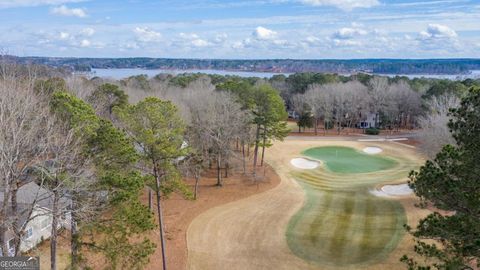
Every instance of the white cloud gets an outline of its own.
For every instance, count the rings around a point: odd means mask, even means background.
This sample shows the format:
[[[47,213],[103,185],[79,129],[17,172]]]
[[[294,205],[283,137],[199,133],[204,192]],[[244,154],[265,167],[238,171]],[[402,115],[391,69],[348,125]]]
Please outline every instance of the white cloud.
[[[205,47],[210,45],[211,44],[207,41],[202,39],[193,39],[195,40],[191,40],[193,41],[191,42],[193,46],[198,47]]]
[[[71,35],[67,32],[60,32],[59,37],[60,40],[67,40],[71,38]]]
[[[314,45],[318,44],[321,40],[317,37],[313,36],[309,36],[305,38],[304,42],[310,45]]]
[[[83,39],[82,41],[81,39],[80,46],[81,47],[89,47],[91,46],[91,42],[89,40],[85,39]]]
[[[459,41],[457,33],[452,29],[446,25],[434,24],[429,24],[426,30],[420,32],[416,40],[419,48],[427,51],[431,51],[442,52],[443,55],[449,52],[458,52],[462,47]]]
[[[70,3],[84,2],[86,0],[1,0],[0,3],[0,9],[6,8],[25,7],[29,7],[47,5],[59,5],[63,4]]]
[[[359,28],[342,28],[338,30],[333,34],[333,38],[338,39],[350,39],[356,36],[360,36],[365,35],[368,33],[367,31]]]
[[[270,29],[261,26],[257,26],[251,34],[251,36],[243,39],[243,40],[230,43],[230,47],[235,50],[244,49],[267,50],[271,51],[278,49],[292,48],[299,45],[286,39],[282,39],[278,37],[279,35],[278,33]]]
[[[377,0],[300,0],[303,4],[315,6],[333,6],[343,10],[349,11],[354,9],[357,8],[368,8],[379,5],[381,3]]]
[[[68,8],[68,7],[64,5],[60,5],[62,6],[55,7],[51,9],[51,13],[54,14],[64,16],[73,16],[77,17],[82,18],[86,17],[87,15],[85,10],[81,8]]]
[[[263,27],[262,26],[258,26],[252,34],[256,39],[261,40],[269,40],[273,39],[277,36],[277,32],[274,31]]]
[[[187,40],[198,39],[199,37],[198,35],[194,33],[190,34],[185,33],[181,32],[179,35],[181,38]]]
[[[346,40],[334,39],[333,41],[336,46],[348,46],[346,47],[359,46],[363,44],[359,41],[351,40]]]
[[[420,39],[454,39],[458,36],[456,32],[454,30],[447,26],[438,24],[429,24],[426,30],[420,32]]]
[[[188,34],[183,32],[179,34],[181,40],[176,43],[180,45],[181,46],[186,46],[187,48],[192,47],[200,48],[201,47],[205,47],[213,45],[213,43],[205,39],[201,38],[195,33]]]
[[[214,43],[219,44],[221,44],[227,41],[228,37],[228,35],[224,33],[220,33],[222,34],[217,34],[214,39]]]
[[[136,27],[134,30],[134,32],[137,36],[138,41],[145,42],[155,42],[160,40],[162,36],[161,33],[160,33],[148,28],[149,27]]]
[[[95,34],[95,30],[92,28],[84,28],[81,32],[81,34],[87,36],[91,36]]]
[[[88,37],[93,35],[94,29],[86,30],[90,28],[86,28],[82,30],[71,29],[69,30],[64,30],[57,32],[43,32],[38,34],[37,37],[39,44],[43,44],[53,46],[68,48],[103,48],[107,45],[104,43],[99,41],[95,41]]]

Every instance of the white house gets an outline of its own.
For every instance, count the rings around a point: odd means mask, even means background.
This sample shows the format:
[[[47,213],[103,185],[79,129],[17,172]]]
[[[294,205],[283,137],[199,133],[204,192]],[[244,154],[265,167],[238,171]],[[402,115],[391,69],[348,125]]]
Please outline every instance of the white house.
[[[377,128],[379,123],[378,114],[372,113],[368,113],[361,121],[356,124],[357,128],[365,129],[368,128]]]
[[[299,115],[293,110],[289,110],[287,111],[288,113],[288,118],[294,119],[298,119],[299,117]]]
[[[52,215],[51,211],[53,203],[52,193],[36,184],[33,181],[21,186],[18,191],[17,198],[20,216],[20,224],[25,224],[26,221],[25,234],[21,240],[20,249],[23,253],[33,248],[45,239],[48,239],[51,235],[51,229]],[[60,199],[59,207],[63,208],[62,212],[67,213],[60,218],[57,229],[68,228],[70,223],[70,215],[65,210],[68,206],[68,200],[64,199]],[[12,229],[6,232],[6,239],[9,239],[7,245],[9,254],[11,257],[14,253],[14,247],[13,243],[14,235]],[[34,200],[37,196],[37,202],[34,206],[32,213],[28,218],[28,212]],[[3,201],[3,193],[0,191],[0,201]]]

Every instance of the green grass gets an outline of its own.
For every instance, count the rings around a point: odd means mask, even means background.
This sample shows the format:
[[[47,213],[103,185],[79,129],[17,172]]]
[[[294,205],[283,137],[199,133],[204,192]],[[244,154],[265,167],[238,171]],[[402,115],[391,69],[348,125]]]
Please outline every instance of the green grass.
[[[318,147],[309,149],[303,152],[304,155],[316,159],[321,160],[326,164],[327,168],[333,172],[340,173],[363,173],[372,172],[389,169],[395,166],[396,164],[395,160],[381,156],[366,154],[349,147],[333,146],[328,146],[326,147]]]
[[[406,217],[403,207],[397,201],[376,197],[370,194],[368,190],[378,183],[394,180],[407,175],[409,171],[418,165],[405,158],[372,156],[365,155],[351,148],[343,147],[322,147],[305,150],[305,155],[324,161],[329,168],[320,168],[313,170],[297,170],[291,173],[299,182],[306,192],[306,203],[292,218],[289,223],[286,234],[288,244],[293,253],[306,260],[322,266],[327,265],[335,267],[354,267],[367,266],[386,258],[390,252],[394,250],[404,235],[403,225],[406,221]],[[361,163],[360,169],[354,166],[354,161]],[[346,170],[340,166],[352,166]]]

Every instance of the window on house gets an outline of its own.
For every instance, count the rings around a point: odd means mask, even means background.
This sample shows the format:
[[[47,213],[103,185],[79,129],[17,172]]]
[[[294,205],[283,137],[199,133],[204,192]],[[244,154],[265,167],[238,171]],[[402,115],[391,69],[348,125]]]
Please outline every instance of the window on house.
[[[8,248],[10,249],[14,248],[14,239],[13,238],[9,240],[8,243]]]
[[[3,255],[5,256],[13,256],[15,252],[15,250],[14,239],[13,238],[11,239],[7,242],[8,253],[6,254]]]
[[[33,228],[31,227],[26,230],[25,239],[28,239],[32,237],[33,233]]]

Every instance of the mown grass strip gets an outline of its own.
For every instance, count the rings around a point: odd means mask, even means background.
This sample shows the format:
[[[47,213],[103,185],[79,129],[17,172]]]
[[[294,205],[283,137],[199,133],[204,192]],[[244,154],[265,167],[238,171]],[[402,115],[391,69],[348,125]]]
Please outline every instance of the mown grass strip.
[[[368,189],[377,183],[393,180],[407,175],[412,168],[414,164],[400,158],[391,159],[397,162],[392,168],[377,172],[359,173],[353,174],[337,173],[321,168],[315,170],[301,171],[293,171],[292,176],[300,182],[306,193],[306,203],[291,219],[287,229],[287,242],[291,250],[298,256],[308,261],[321,265],[349,267],[356,265],[363,266],[376,262],[386,257],[397,245],[404,233],[402,227],[406,220],[404,209],[398,202],[374,197],[368,193]]]

